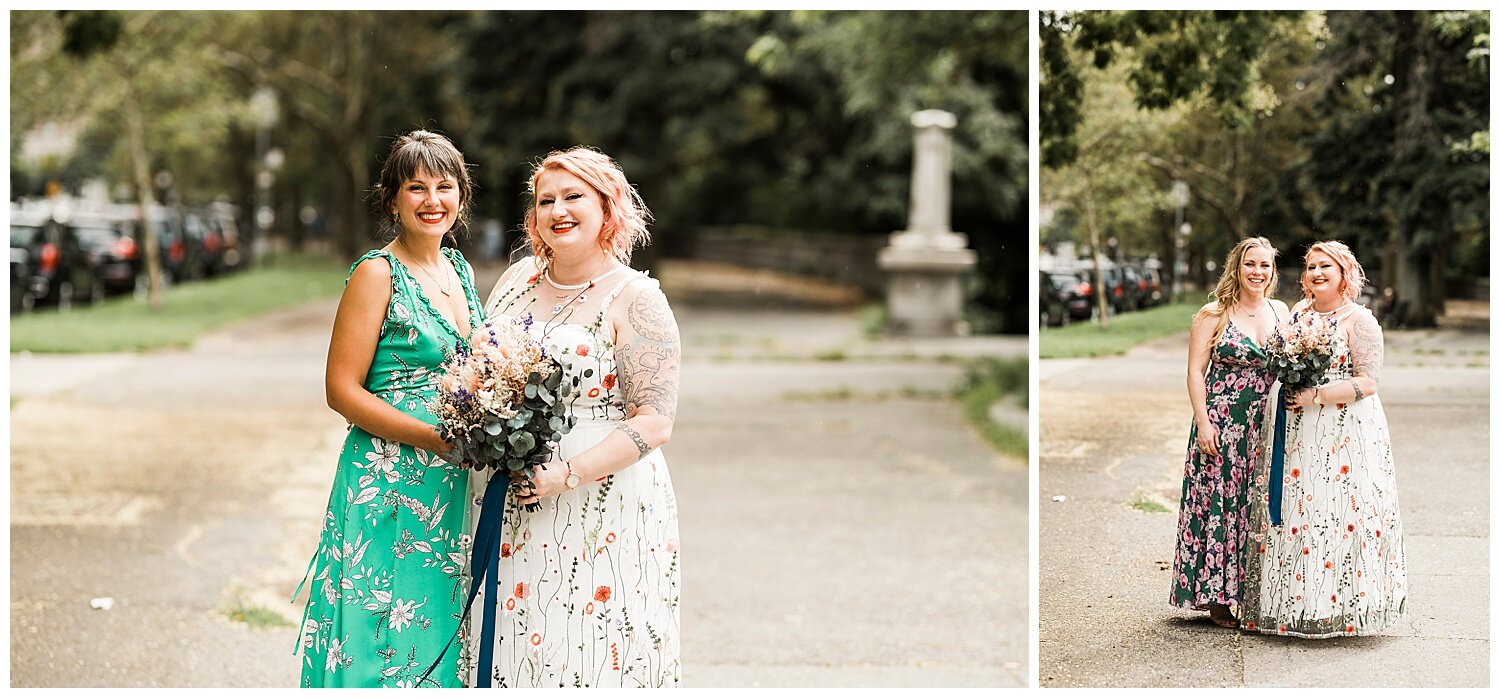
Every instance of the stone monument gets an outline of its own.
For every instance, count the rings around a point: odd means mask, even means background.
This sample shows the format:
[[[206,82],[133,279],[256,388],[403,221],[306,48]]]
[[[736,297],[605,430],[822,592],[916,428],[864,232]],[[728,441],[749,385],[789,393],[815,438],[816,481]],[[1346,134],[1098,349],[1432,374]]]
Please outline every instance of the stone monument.
[[[960,317],[963,300],[963,277],[976,265],[977,253],[967,248],[967,236],[952,231],[950,225],[951,130],[957,125],[953,113],[937,110],[923,110],[913,114],[911,120],[914,127],[914,156],[908,229],[891,234],[888,246],[879,251],[877,263],[887,274],[888,330],[894,334],[929,336],[951,336],[967,333],[967,327]]]

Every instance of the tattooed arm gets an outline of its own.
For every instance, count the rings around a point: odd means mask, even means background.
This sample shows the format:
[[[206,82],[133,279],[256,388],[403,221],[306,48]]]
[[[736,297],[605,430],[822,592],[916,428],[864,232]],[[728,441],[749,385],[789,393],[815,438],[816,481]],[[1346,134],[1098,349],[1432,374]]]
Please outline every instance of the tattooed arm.
[[[1318,389],[1324,404],[1349,403],[1376,395],[1384,359],[1383,334],[1378,322],[1367,309],[1359,308],[1340,324],[1348,327],[1347,342],[1350,349],[1353,378]]]
[[[616,373],[619,378],[628,418],[597,445],[571,459],[568,464],[584,483],[596,480],[631,466],[670,440],[676,414],[681,356],[681,344],[677,326],[665,296],[654,282],[637,281],[630,283],[612,305],[606,322],[615,330]],[[567,468],[551,467],[537,473],[537,497],[555,495],[567,489],[563,483]]]

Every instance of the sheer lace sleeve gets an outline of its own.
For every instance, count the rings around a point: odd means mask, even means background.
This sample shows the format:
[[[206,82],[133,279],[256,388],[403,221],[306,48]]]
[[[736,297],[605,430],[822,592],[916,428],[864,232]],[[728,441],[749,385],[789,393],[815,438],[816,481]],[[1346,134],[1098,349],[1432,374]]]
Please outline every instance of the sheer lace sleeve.
[[[1383,334],[1378,322],[1369,310],[1361,309],[1352,315],[1349,333],[1349,344],[1354,375],[1366,377],[1379,383],[1384,361]]]

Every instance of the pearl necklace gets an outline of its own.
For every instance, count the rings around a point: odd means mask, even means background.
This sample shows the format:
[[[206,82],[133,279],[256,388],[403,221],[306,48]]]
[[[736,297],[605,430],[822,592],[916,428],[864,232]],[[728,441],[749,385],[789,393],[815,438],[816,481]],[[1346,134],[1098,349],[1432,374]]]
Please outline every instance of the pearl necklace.
[[[563,291],[572,291],[583,290],[591,287],[601,280],[618,271],[621,267],[616,267],[594,278],[578,284],[562,284],[554,280],[551,276],[550,267],[543,270],[543,277],[545,281],[555,289]]]

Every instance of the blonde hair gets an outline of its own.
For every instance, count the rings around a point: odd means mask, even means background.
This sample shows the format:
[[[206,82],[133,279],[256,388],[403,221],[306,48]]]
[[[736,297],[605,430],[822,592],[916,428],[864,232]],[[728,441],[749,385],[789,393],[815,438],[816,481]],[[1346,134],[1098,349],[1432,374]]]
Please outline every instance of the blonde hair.
[[[600,244],[610,255],[628,264],[633,249],[649,241],[648,224],[652,217],[634,186],[630,184],[619,165],[608,156],[590,147],[578,146],[565,151],[552,151],[535,166],[528,183],[528,190],[532,199],[525,212],[524,225],[533,252],[550,262],[554,251],[547,246],[538,228],[536,206],[536,190],[539,178],[546,170],[562,170],[574,175],[589,185],[600,195],[603,212],[603,219],[600,235]]]
[[[1313,298],[1313,293],[1307,281],[1306,259],[1316,252],[1325,254],[1340,268],[1341,276],[1339,295],[1348,301],[1356,298],[1363,289],[1366,279],[1364,270],[1348,246],[1340,241],[1320,241],[1312,244],[1304,256],[1304,263],[1300,281],[1301,288],[1305,298]]]
[[[1273,258],[1271,274],[1265,295],[1268,298],[1272,297],[1276,288],[1278,277],[1274,259],[1278,252],[1268,239],[1261,237],[1250,237],[1239,242],[1227,255],[1221,276],[1211,297],[1216,301],[1216,308],[1201,310],[1202,315],[1218,317],[1211,345],[1218,343],[1227,327],[1229,316],[1229,310],[1239,302],[1242,288],[1240,281],[1240,268],[1247,252],[1252,248],[1263,248],[1269,250]]]

